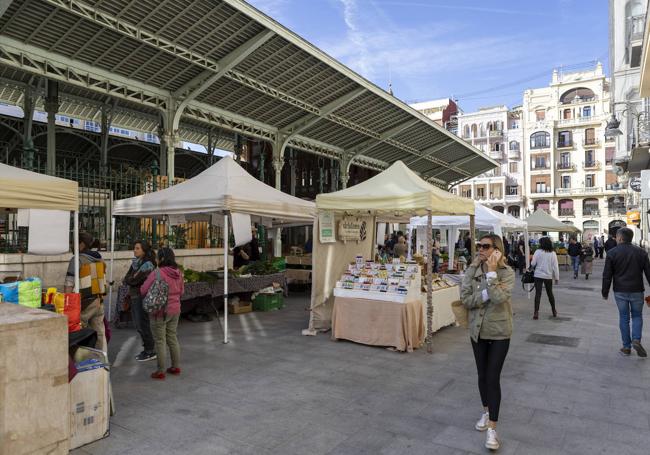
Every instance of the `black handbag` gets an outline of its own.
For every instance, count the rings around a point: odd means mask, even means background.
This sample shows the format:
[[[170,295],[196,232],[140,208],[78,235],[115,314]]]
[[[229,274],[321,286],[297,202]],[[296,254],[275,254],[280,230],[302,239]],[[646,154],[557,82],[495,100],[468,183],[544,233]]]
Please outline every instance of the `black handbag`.
[[[530,292],[534,289],[534,284],[535,280],[534,275],[534,268],[531,268],[523,272],[521,279],[522,287],[525,291]],[[527,289],[526,285],[533,285],[528,288]]]

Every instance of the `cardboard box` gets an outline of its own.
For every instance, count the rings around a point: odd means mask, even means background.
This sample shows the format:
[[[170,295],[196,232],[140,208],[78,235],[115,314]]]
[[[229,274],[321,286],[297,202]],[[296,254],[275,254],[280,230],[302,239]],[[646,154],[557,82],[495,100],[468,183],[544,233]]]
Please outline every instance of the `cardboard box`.
[[[241,300],[235,303],[228,303],[228,310],[229,314],[240,314],[252,312],[253,308],[252,302],[242,301]]]
[[[109,394],[109,372],[105,367],[92,370],[79,372],[70,383],[70,448],[74,449],[108,436],[109,432],[110,405]]]

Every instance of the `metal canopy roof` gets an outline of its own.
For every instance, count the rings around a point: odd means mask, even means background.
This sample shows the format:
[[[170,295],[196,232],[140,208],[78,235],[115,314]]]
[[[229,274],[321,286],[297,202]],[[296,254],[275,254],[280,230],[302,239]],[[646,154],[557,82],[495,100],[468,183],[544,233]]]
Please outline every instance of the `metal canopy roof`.
[[[79,110],[83,99],[108,95],[119,100],[124,124],[140,117],[141,128],[152,128],[157,112],[163,110],[177,135],[183,137],[191,132],[196,143],[206,138],[187,124],[216,127],[275,142],[285,141],[288,146],[340,159],[347,163],[381,169],[400,159],[425,178],[448,186],[494,168],[496,163],[477,150],[241,0],[13,0],[0,19],[0,64],[2,93],[15,97],[3,81],[24,79],[26,73],[44,76],[64,83],[63,110]]]

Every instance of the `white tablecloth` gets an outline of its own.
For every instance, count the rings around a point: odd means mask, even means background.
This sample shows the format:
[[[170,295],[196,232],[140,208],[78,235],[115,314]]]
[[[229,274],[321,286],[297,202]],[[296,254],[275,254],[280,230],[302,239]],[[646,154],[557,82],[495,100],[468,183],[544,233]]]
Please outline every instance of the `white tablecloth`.
[[[452,287],[436,290],[432,293],[433,307],[434,308],[432,326],[433,333],[444,327],[455,324],[455,317],[451,307],[451,303],[460,299],[460,286],[454,286]],[[425,323],[426,325],[426,293],[423,293],[421,297],[423,314]]]

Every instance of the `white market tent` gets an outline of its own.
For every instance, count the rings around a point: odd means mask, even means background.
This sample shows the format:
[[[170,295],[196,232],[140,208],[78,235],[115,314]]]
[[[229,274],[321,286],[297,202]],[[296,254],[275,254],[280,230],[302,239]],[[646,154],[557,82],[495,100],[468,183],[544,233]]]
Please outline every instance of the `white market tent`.
[[[572,224],[563,223],[546,212],[542,209],[538,209],[525,220],[528,226],[528,232],[561,232],[578,233],[582,231]]]
[[[479,229],[491,231],[502,237],[504,230],[520,231],[524,233],[525,243],[528,246],[528,226],[525,221],[491,209],[484,206],[478,202],[474,202],[475,206],[475,227]],[[450,241],[457,238],[459,229],[470,230],[470,220],[468,216],[434,216],[432,219],[432,224],[435,228],[448,230],[449,246],[449,265],[453,264],[454,248],[454,242]],[[413,217],[410,221],[410,227],[419,228],[427,226],[427,221],[426,217]],[[528,265],[529,258],[526,253],[526,260]],[[418,235],[418,244],[421,245],[420,240]],[[418,229],[419,232],[423,232],[423,229]]]
[[[370,255],[374,252],[376,225],[377,221],[408,221],[413,216],[427,215],[431,233],[431,215],[474,215],[475,208],[472,200],[456,196],[428,183],[399,160],[383,172],[359,184],[337,192],[320,194],[316,198],[316,207],[319,214],[327,212],[339,217],[352,216],[368,222],[372,227],[370,237],[358,243],[321,243],[318,231],[320,222],[316,220],[314,224],[314,240],[312,281],[313,279],[310,322],[309,329],[303,332],[312,334],[319,330],[330,329],[333,291],[339,273],[357,254]],[[427,338],[430,351],[431,341],[433,308],[432,304],[431,267],[429,267],[427,277]],[[433,262],[429,254],[429,265]],[[429,234],[428,246],[432,240]]]
[[[79,234],[78,211],[78,183],[73,181],[50,176],[18,168],[0,163],[0,207],[16,209],[38,209],[68,211],[74,212],[74,254],[77,259],[75,263],[75,292],[79,292]]]
[[[267,185],[253,177],[234,161],[231,157],[227,156],[197,176],[181,183],[163,190],[114,202],[113,216],[147,217],[169,215],[209,216],[215,214],[224,215],[224,343],[228,343],[228,313],[227,309],[228,291],[228,214],[233,213],[246,214],[272,220],[274,224],[287,224],[292,223],[313,224],[315,212],[315,204],[286,194]],[[113,218],[113,232],[115,223]]]

